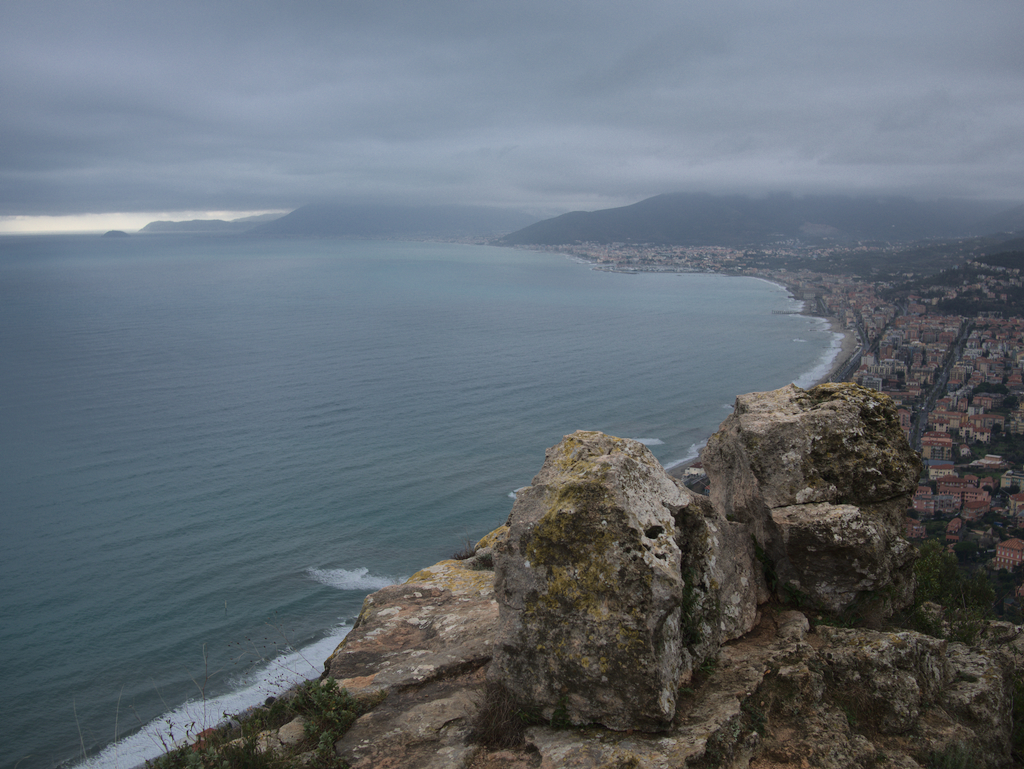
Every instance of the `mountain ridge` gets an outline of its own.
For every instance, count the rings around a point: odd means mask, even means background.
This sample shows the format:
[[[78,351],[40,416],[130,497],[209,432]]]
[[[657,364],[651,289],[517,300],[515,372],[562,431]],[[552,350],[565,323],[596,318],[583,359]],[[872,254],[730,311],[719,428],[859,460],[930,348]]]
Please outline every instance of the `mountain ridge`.
[[[320,202],[305,205],[280,218],[253,228],[250,232],[255,235],[290,235],[326,237],[385,238],[410,237],[495,237],[523,227],[534,221],[534,217],[515,210],[480,206],[434,205],[409,205],[361,203],[349,204]]]
[[[741,195],[718,195],[677,192],[654,196],[628,206],[589,212],[577,211],[532,224],[497,241],[499,245],[562,245],[576,242],[740,246],[790,239],[811,240],[826,238],[835,241],[909,241],[940,237],[960,237],[988,232],[987,227],[1004,222],[1016,222],[1015,209],[1006,210],[1005,204],[982,201],[937,200],[921,202],[903,197],[856,197],[840,195],[795,196],[783,193],[757,198]]]
[[[150,222],[138,231],[141,233],[178,233],[237,234],[246,232],[261,224],[280,218],[282,214],[273,213],[244,217],[232,220],[198,220],[176,221],[161,220]]]

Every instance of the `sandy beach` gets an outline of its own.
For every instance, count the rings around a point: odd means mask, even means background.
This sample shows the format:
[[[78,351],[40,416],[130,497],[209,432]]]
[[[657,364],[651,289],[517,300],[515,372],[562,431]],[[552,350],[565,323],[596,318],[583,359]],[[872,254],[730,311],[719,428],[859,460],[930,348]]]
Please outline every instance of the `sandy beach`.
[[[839,352],[835,358],[831,367],[828,375],[817,383],[828,381],[843,367],[859,347],[859,341],[856,333],[850,330],[845,329],[837,319],[831,318],[829,319],[831,330],[835,333],[840,333],[844,335]]]

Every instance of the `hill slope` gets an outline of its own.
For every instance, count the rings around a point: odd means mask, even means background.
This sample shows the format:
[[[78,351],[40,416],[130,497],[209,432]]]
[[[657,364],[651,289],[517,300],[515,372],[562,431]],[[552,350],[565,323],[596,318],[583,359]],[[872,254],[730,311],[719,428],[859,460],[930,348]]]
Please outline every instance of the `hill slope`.
[[[263,223],[269,222],[281,217],[281,214],[264,214],[227,221],[223,220],[156,221],[151,222],[139,230],[140,233],[171,233],[180,234],[193,233],[216,234],[236,234],[246,232]]]
[[[502,238],[500,242],[507,245],[528,244],[553,245],[577,242],[674,244],[685,245],[748,245],[797,238],[807,241],[822,237],[838,240],[906,241],[937,237],[964,236],[986,231],[975,227],[975,223],[998,212],[995,203],[956,200],[919,202],[904,197],[858,198],[842,196],[808,196],[800,198],[785,194],[754,198],[739,195],[719,196],[697,193],[672,193],[652,197],[629,206],[590,212],[574,212],[539,222]]]
[[[358,204],[316,203],[303,206],[285,216],[254,228],[251,233],[263,235],[293,235],[327,237],[384,238],[415,237],[492,237],[514,230],[534,221],[534,217],[513,210],[468,206],[421,206]]]

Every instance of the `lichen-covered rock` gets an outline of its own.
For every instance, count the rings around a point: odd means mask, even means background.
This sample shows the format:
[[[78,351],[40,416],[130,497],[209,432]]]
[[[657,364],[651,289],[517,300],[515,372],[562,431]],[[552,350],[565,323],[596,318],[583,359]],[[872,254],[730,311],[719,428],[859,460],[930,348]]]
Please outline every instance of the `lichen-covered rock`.
[[[637,442],[579,430],[548,451],[545,463],[531,485],[518,493],[508,524],[508,535],[495,547],[496,595],[499,605],[499,630],[488,678],[511,691],[523,706],[537,709],[548,719],[556,713],[573,723],[598,723],[613,729],[662,730],[674,716],[681,661],[681,610],[684,586],[673,513],[689,506],[693,497],[665,473],[648,449]]]
[[[422,686],[401,689],[393,692],[378,706],[358,719],[352,727],[335,745],[335,753],[352,769],[377,769],[381,767],[404,767],[410,769],[465,769],[480,749],[470,739],[473,725],[483,704],[482,670],[472,673],[433,681]]]
[[[759,606],[770,598],[749,530],[743,524],[727,521],[715,511],[706,497],[695,496],[687,507],[674,512],[676,527],[676,540],[681,552],[684,584],[683,606],[681,615],[683,631],[684,679],[687,670],[695,668],[706,658],[713,657],[721,643],[741,637],[757,624],[760,618]]]
[[[775,391],[737,396],[734,413],[727,418],[701,455],[704,465],[713,481],[712,497],[728,511],[742,512],[741,503],[753,498],[770,508],[815,502],[850,504],[865,507],[900,499],[914,490],[921,466],[900,429],[898,416],[890,398],[879,392],[850,383],[826,383],[806,391],[792,384]],[[727,474],[730,463],[739,473]]]
[[[1012,679],[1016,660],[1008,657],[1002,658],[990,649],[970,647],[960,643],[950,643],[948,654],[948,665],[953,674],[951,683],[940,698],[941,707],[961,724],[969,728],[982,753],[993,756],[1010,756],[1013,715]]]
[[[864,618],[889,615],[893,607],[905,607],[912,603],[914,595],[913,564],[917,551],[884,520],[864,513],[857,506],[814,503],[773,509],[771,513],[777,543],[783,556],[776,564],[777,573],[792,596],[807,595],[822,609],[837,614],[853,608]]]
[[[847,384],[745,395],[704,452],[714,498],[693,495],[666,474],[642,444],[582,431],[552,448],[532,485],[520,490],[508,523],[480,540],[471,559],[441,562],[367,598],[355,629],[327,662],[327,671],[374,705],[335,746],[337,755],[354,767],[513,769],[598,766],[639,769],[823,767],[968,765],[994,769],[1012,765],[1013,688],[1024,658],[1024,634],[1009,623],[987,623],[972,647],[909,631],[830,627],[824,616],[812,628],[807,615],[767,604],[769,580],[786,599],[806,600],[849,619],[878,618],[910,600],[912,550],[902,538],[902,510],[916,482],[918,463],[899,432],[890,401],[876,393]],[[267,745],[286,746],[287,728],[263,734]]]
[[[947,642],[914,632],[881,633],[868,630],[823,627],[818,630],[828,647],[825,657],[833,684],[841,695],[850,699],[849,706],[868,714],[879,732],[892,734],[907,732],[914,726],[923,709],[935,701],[953,676],[946,658]]]
[[[820,385],[806,391],[792,385],[770,392],[738,396],[735,410],[710,440],[701,457],[711,482],[713,504],[727,519],[745,524],[773,563],[780,590],[787,585],[834,613],[867,603],[878,616],[886,616],[913,600],[912,566],[914,551],[903,541],[902,517],[920,473],[920,461],[903,436],[892,400],[876,391],[846,383]]]

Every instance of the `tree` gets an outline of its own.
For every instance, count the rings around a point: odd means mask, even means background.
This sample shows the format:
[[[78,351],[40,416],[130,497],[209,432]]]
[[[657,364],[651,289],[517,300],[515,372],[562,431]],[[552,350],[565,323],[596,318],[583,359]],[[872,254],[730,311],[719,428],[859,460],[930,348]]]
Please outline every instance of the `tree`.
[[[966,642],[973,641],[981,627],[982,622],[992,614],[995,593],[984,572],[980,571],[969,577],[959,568],[957,555],[949,552],[937,540],[928,540],[921,546],[919,558],[915,565],[915,575],[917,579],[917,590],[915,598],[915,623],[925,632],[942,635],[946,634],[941,621],[948,623],[948,636],[954,640]],[[939,604],[944,610],[939,624],[929,620],[929,614],[921,609],[925,602]]]
[[[963,541],[954,545],[954,552],[957,558],[961,562],[965,562],[973,559],[978,554],[979,546],[976,541]]]

